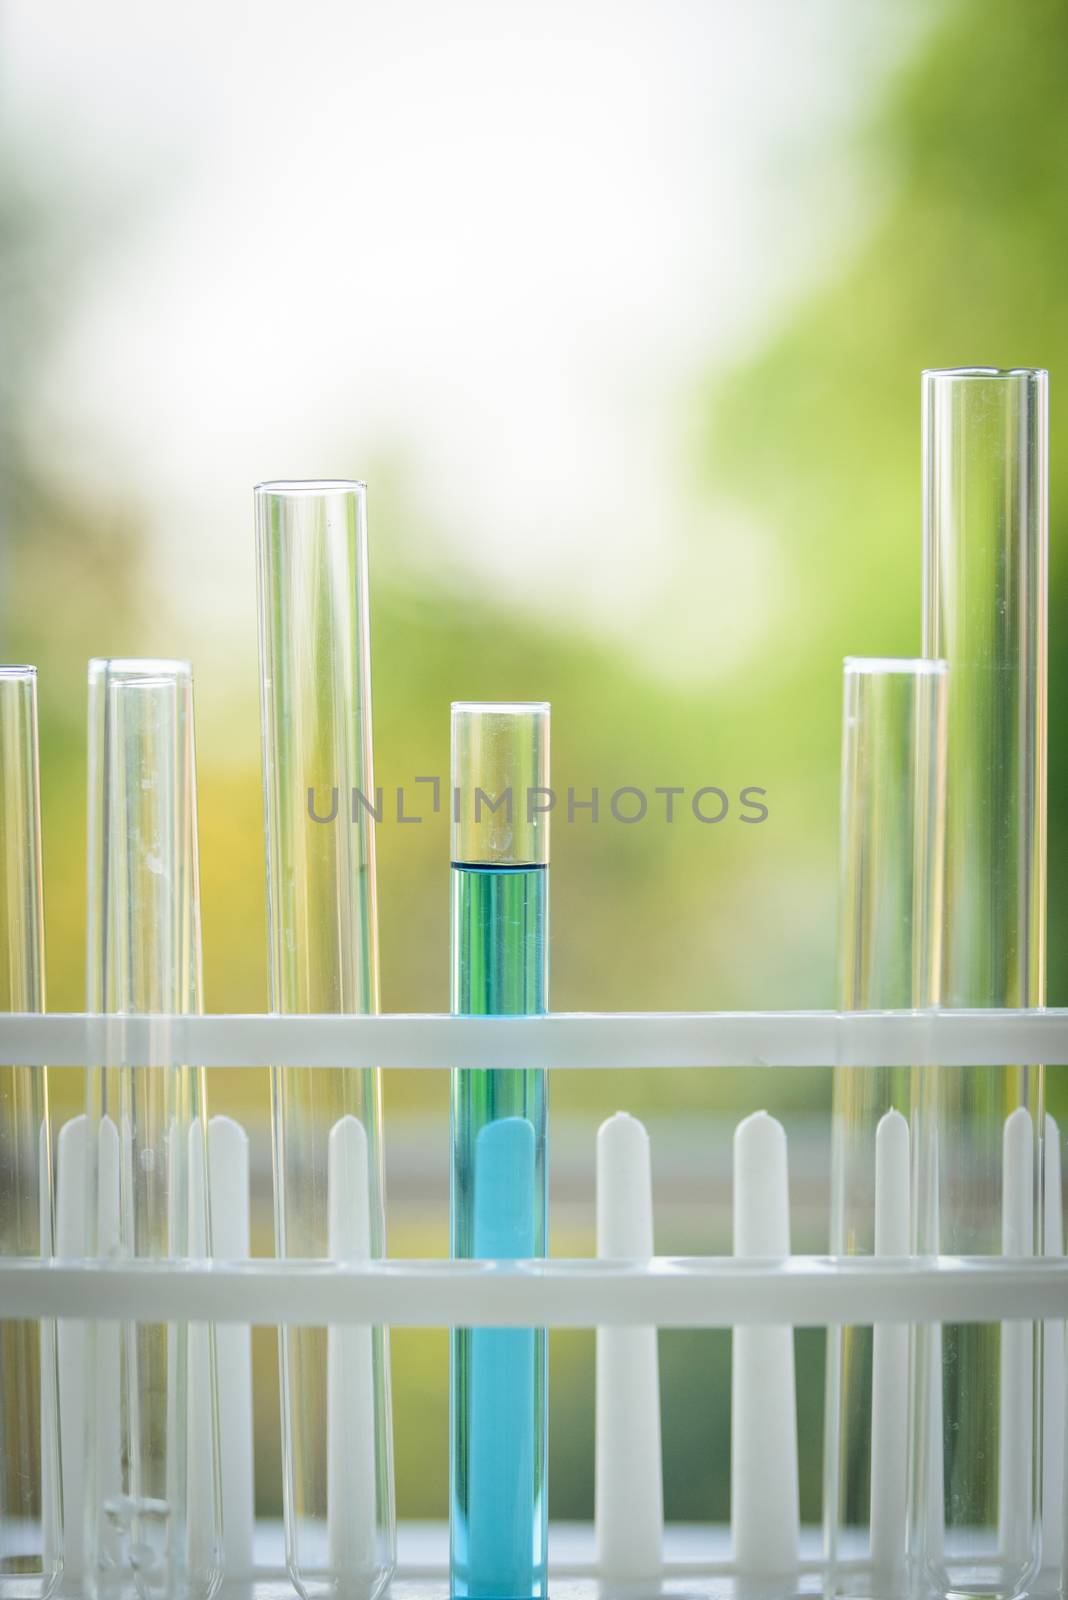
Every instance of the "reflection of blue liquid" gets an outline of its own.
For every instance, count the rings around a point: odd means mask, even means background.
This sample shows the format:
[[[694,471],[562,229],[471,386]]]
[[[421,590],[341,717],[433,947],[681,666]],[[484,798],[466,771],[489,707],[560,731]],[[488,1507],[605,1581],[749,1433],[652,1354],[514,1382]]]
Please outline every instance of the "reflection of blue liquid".
[[[534,1384],[535,1333],[531,1329],[473,1329],[471,1342],[469,1477],[469,1595],[486,1597],[530,1596],[533,1584],[532,1497],[535,1483]],[[509,1117],[484,1125],[476,1141],[474,1228],[476,1257],[524,1259],[534,1255],[534,1128],[525,1118]]]
[[[546,1595],[546,1342],[544,1329],[457,1329],[452,1334],[451,1401],[451,1587],[456,1600],[539,1600]],[[546,1084],[543,1070],[506,1068],[453,1072],[452,1253],[455,1258],[520,1258],[544,1255],[546,1246]],[[545,941],[548,869],[455,866],[453,872],[453,1013],[473,1015],[538,1013],[547,1009]]]

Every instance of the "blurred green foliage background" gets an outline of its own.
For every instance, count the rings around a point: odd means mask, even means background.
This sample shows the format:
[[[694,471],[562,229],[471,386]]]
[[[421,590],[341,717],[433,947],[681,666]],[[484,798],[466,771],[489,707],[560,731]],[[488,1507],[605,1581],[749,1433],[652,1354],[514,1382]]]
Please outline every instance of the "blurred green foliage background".
[[[1068,10],[1057,0],[971,0],[941,8],[878,102],[867,107],[844,153],[877,198],[863,241],[830,255],[816,284],[736,367],[694,386],[680,438],[680,475],[695,504],[720,508],[673,557],[661,627],[667,650],[677,616],[699,631],[708,608],[707,655],[721,655],[718,623],[753,539],[766,551],[765,580],[737,601],[768,612],[760,648],[727,652],[713,674],[658,671],[648,636],[638,648],[475,588],[448,559],[448,530],[408,494],[400,458],[334,460],[328,469],[369,480],[376,764],[385,788],[446,769],[451,698],[546,698],[552,702],[555,781],[608,794],[619,784],[766,788],[770,815],[764,826],[582,822],[555,830],[551,994],[556,1009],[805,1007],[832,1004],[841,657],[919,653],[919,371],[927,365],[1046,365],[1052,382],[1049,1000],[1068,1002],[1066,711],[1064,433],[1059,422],[1061,355],[1068,357],[1068,96]],[[215,1011],[266,1007],[262,841],[251,599],[223,672],[209,626],[173,605],[144,558],[145,508],[116,485],[79,484],[26,448],[19,394],[58,336],[111,217],[66,211],[46,176],[14,151],[0,174],[0,294],[3,304],[2,655],[39,665],[50,1007],[77,1010],[84,995],[85,659],[102,654],[209,655],[214,670],[198,676],[201,850],[207,1005]],[[666,1252],[729,1247],[729,1136],[737,1114],[763,1103],[785,1117],[792,1136],[798,1248],[826,1244],[819,1130],[830,1097],[827,1073],[560,1075],[552,1088],[555,1254],[580,1254],[592,1248],[593,1134],[601,1117],[623,1106],[650,1119],[658,1200],[658,1247]],[[378,831],[384,1006],[393,1011],[447,1007],[447,837],[441,817],[413,829],[388,821]],[[688,1521],[727,1518],[730,1343],[724,1335],[668,1334],[662,1344],[667,1514]],[[385,1089],[392,1253],[433,1254],[446,1251],[447,1083],[435,1074],[389,1074]],[[400,1332],[394,1338],[398,1503],[402,1517],[443,1516],[446,1508],[447,1347],[444,1334]],[[551,1514],[587,1518],[592,1510],[592,1334],[553,1338]],[[270,1251],[267,1073],[212,1074],[212,1108],[240,1115],[254,1138],[257,1250]],[[798,1336],[804,1516],[818,1516],[822,1355],[819,1335]],[[274,1336],[256,1334],[259,1499],[264,1512],[279,1509]],[[57,1115],[78,1108],[77,1073],[54,1074]],[[209,591],[214,570],[207,564],[189,577]],[[231,537],[251,541],[251,509]],[[1059,1078],[1050,1103],[1068,1110]]]

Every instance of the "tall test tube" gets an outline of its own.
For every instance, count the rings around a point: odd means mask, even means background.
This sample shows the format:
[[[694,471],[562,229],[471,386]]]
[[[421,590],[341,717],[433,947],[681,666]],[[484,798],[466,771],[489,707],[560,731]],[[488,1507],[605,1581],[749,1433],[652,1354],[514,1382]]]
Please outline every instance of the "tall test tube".
[[[952,1007],[1036,1007],[1045,1001],[1047,598],[1047,375],[1042,371],[977,369],[926,372],[923,379],[924,501],[924,653],[949,663],[946,872],[943,1004]],[[932,1341],[918,1341],[914,1497],[916,1580],[933,1593],[1013,1597],[1025,1592],[1038,1562],[1041,1345],[1039,1325],[1010,1323],[943,1327],[940,1353]],[[1043,1070],[1039,1065],[941,1069],[925,1076],[915,1217],[920,1251],[950,1254],[1030,1254],[1041,1249],[1040,1191]]]
[[[267,482],[255,490],[271,1006],[276,1013],[362,1013],[379,1009],[365,491],[359,482]],[[289,1572],[300,1594],[369,1600],[387,1585],[396,1561],[387,1329],[379,1327],[280,1330],[286,1547]],[[356,1260],[385,1254],[378,1070],[284,1068],[272,1071],[276,1244],[278,1255]]]
[[[452,1012],[461,1015],[542,1013],[548,1006],[549,706],[544,703],[455,703],[452,708]],[[542,1600],[547,1592],[547,1349],[544,1329],[456,1329],[451,1336],[451,1593],[463,1600]],[[539,1257],[547,1251],[546,1125],[547,1095],[544,1069],[457,1069],[452,1082],[452,1254],[455,1259]]]
[[[937,1004],[941,972],[947,670],[944,661],[847,658],[844,669],[839,908],[839,1003],[842,1010],[923,1009]],[[829,1328],[824,1507],[830,1593],[897,1600],[906,1593],[909,1329],[905,1326]],[[838,1068],[833,1081],[831,1249],[835,1255],[907,1255],[911,1249],[911,1121],[915,1068]]]
[[[130,1015],[198,1013],[202,995],[192,678],[188,662],[96,659],[89,666],[89,756],[87,1009],[114,1018],[115,1060],[121,1060],[122,1018]],[[100,1597],[209,1597],[219,1583],[220,1500],[213,1347],[206,1330],[183,1324],[93,1322],[87,1338],[87,1586]],[[191,1257],[193,1241],[210,1240],[206,1186],[190,1184],[191,1162],[207,1148],[203,1069],[184,1066],[129,1067],[104,1064],[88,1072],[88,1234],[91,1254],[103,1259],[172,1261]],[[157,1032],[161,1053],[168,1049],[165,1023]],[[191,1412],[203,1420],[194,1431],[188,1426]],[[201,1388],[191,1407],[193,1383]]]
[[[0,1600],[45,1600],[60,1580],[62,1564],[55,1324],[51,1323],[0,1321]],[[37,726],[37,679],[34,667],[0,667],[0,1011],[43,1012],[45,1000],[44,940]],[[47,1070],[0,1065],[0,1256],[49,1257],[53,1247],[53,1198]]]

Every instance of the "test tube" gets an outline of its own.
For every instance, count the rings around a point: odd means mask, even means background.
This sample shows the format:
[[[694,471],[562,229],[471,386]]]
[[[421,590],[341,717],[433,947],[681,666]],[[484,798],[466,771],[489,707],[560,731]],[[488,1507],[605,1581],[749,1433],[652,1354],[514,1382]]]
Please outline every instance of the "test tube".
[[[42,1600],[54,1590],[63,1572],[55,1323],[5,1320],[0,1321],[0,1600]],[[41,1012],[45,1005],[44,940],[38,764],[36,668],[25,666],[0,667],[0,1011]],[[47,1072],[44,1068],[0,1066],[0,1255],[43,1258],[53,1253],[52,1177]]]
[[[376,809],[372,756],[365,490],[359,482],[266,482],[255,489],[267,874],[270,1006],[277,1013],[372,1013],[379,1007],[374,824]],[[381,1327],[280,1329],[285,1529],[288,1570],[300,1594],[369,1600],[387,1585],[396,1562],[387,1330]],[[279,1256],[355,1261],[385,1254],[378,1069],[301,1068],[272,1071],[276,1249]]]
[[[109,1261],[180,1261],[201,1253],[210,1236],[206,1185],[190,1184],[191,1152],[205,1149],[206,1121],[203,1068],[178,1065],[122,1066],[122,1018],[149,1013],[165,1017],[200,1012],[202,992],[192,673],[187,661],[109,659],[89,665],[87,1010],[111,1017],[112,1058],[89,1071],[87,1092],[88,1182],[87,1211],[90,1254]],[[90,1324],[86,1342],[87,1437],[86,1582],[89,1593],[107,1599],[209,1597],[218,1585],[221,1523],[213,1340],[205,1328],[124,1317]],[[166,1022],[159,1021],[156,1036],[162,1057],[169,1051]],[[190,1381],[196,1381],[200,1398],[191,1406]],[[203,1421],[190,1431],[190,1411]]]
[[[845,660],[841,782],[838,990],[841,1010],[924,1009],[937,1004],[941,971],[947,669],[941,660],[851,659]],[[829,1593],[894,1600],[906,1593],[909,1329],[890,1325],[828,1329],[824,1515]],[[835,1068],[833,1080],[831,1178],[831,1252],[836,1255],[907,1255],[911,1250],[911,1119],[916,1068]]]
[[[548,1006],[549,705],[541,703],[455,703],[452,708],[452,1012],[459,1015],[538,1014]],[[450,1505],[451,1593],[458,1600],[542,1600],[547,1591],[547,1349],[544,1329],[453,1329],[450,1406],[451,1462]],[[460,1069],[452,1073],[452,1258],[531,1258],[547,1254],[546,1128],[547,1091],[545,1070],[502,1068]]]
[[[942,1003],[949,1007],[1037,1007],[1045,998],[1047,604],[1047,375],[1039,370],[972,368],[924,373],[923,380],[924,500],[924,654],[948,662],[945,920]],[[930,1339],[917,1342],[913,1548],[917,1583],[934,1594],[992,1595],[1008,1600],[1025,1592],[1038,1563],[1041,1355],[1040,1324],[944,1325],[940,1348]],[[925,1075],[917,1143],[916,1228],[920,1251],[954,1255],[1031,1254],[1042,1249],[1040,1134],[1043,1126],[1043,1070],[1036,1064],[938,1069]]]

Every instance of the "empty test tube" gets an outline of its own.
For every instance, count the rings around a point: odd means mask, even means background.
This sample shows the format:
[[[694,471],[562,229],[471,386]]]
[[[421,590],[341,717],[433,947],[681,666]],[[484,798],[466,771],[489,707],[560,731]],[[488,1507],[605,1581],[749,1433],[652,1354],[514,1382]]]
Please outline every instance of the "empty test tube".
[[[200,1012],[202,997],[192,677],[188,662],[97,659],[89,668],[89,782],[87,976],[88,1010],[112,1017],[116,1061],[121,1059],[122,1018],[142,1014],[178,1015]],[[125,1321],[90,1323],[87,1335],[87,1587],[99,1597],[208,1597],[219,1582],[220,1503],[213,1339],[200,1327]],[[106,1062],[87,1074],[87,1228],[90,1252],[104,1259],[174,1261],[202,1253],[210,1241],[206,1183],[190,1184],[190,1152],[207,1148],[203,1069],[167,1064],[133,1068]],[[157,1038],[163,1056],[168,1048],[166,1025],[160,1022]],[[190,1194],[198,1196],[197,1216],[191,1217]],[[200,1398],[190,1406],[191,1377]]]
[[[3,1319],[0,1323],[0,1600],[42,1600],[54,1590],[63,1572],[55,1324]],[[36,670],[31,667],[0,667],[0,1011],[35,1012],[44,1010],[44,938],[38,764]],[[46,1069],[0,1065],[0,1256],[49,1257],[53,1249],[52,1170]]]
[[[377,1011],[379,1004],[365,487],[361,483],[342,481],[268,482],[255,489],[267,885],[270,1006],[274,1012],[363,1014]],[[286,1559],[292,1582],[303,1596],[369,1600],[387,1585],[396,1561],[387,1329],[377,1328],[281,1328],[280,1333]],[[277,1255],[350,1261],[385,1254],[379,1073],[375,1069],[287,1068],[271,1071]]]
[[[950,1007],[1036,1007],[1045,1000],[1047,619],[1047,375],[1039,370],[972,368],[924,373],[924,654],[947,661],[946,870],[941,1004]],[[933,1595],[970,1594],[1010,1600],[1026,1592],[1039,1560],[1038,1474],[1033,1470],[1041,1421],[1040,1329],[1035,1324],[945,1325],[939,1342],[918,1340],[912,1548],[915,1584]],[[924,1254],[997,1255],[1010,1233],[1020,1254],[1041,1249],[1039,1136],[1043,1125],[1043,1070],[1036,1064],[939,1069],[924,1075],[917,1126],[916,1224],[918,1249]]]
[[[923,1009],[936,1004],[940,983],[947,670],[940,661],[850,658],[845,661],[841,777],[839,920],[839,1002],[842,1010]],[[851,1326],[828,1329],[824,1515],[826,1554],[833,1593],[892,1598],[902,1592],[906,1566],[909,1329],[905,1326]],[[831,1250],[834,1255],[908,1254],[911,1247],[911,1131],[915,1068],[835,1068],[833,1080],[831,1167]],[[937,1330],[923,1329],[919,1337],[937,1339]]]

